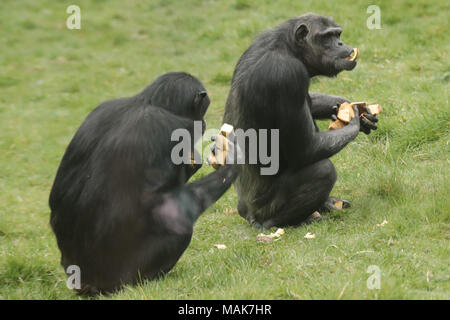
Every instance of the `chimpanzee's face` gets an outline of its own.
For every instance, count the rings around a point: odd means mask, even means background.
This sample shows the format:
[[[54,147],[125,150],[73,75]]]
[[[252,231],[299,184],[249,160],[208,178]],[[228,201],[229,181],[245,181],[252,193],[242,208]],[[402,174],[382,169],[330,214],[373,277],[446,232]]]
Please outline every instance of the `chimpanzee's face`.
[[[298,17],[298,22],[295,31],[295,35],[296,43],[300,50],[301,59],[305,64],[311,76],[317,75],[334,76],[344,70],[352,70],[357,65],[356,58],[352,56],[353,52],[353,48],[343,43],[340,38],[342,32],[342,28],[334,23],[332,19],[321,16],[312,15]]]

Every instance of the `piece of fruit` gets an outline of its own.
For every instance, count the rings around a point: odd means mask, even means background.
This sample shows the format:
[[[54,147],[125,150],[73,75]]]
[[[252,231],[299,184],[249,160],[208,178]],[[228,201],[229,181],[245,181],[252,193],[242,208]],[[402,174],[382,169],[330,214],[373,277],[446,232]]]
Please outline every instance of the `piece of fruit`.
[[[340,105],[337,115],[337,118],[345,123],[349,123],[350,121],[355,115],[354,113],[352,104],[345,102],[344,103]]]
[[[328,128],[330,130],[340,129],[350,122],[350,121],[354,116],[353,106],[357,106],[360,117],[364,117],[367,113],[367,108],[372,115],[377,115],[381,113],[382,109],[381,105],[377,104],[373,104],[366,107],[367,103],[365,102],[355,102],[349,103],[345,102],[340,105],[337,115],[337,120],[331,122]]]
[[[220,166],[225,164],[226,157],[228,149],[228,141],[227,136],[232,132],[234,128],[230,124],[223,124],[217,137],[215,142],[216,146],[216,154],[212,153],[208,156],[208,161],[216,170]]]
[[[315,234],[311,234],[309,231],[304,237],[306,239],[314,239],[316,238]]]
[[[351,54],[346,58],[345,59],[350,61],[354,61],[358,58],[359,54],[359,49],[357,48],[353,48],[353,50]]]
[[[367,110],[368,108],[370,112],[372,115],[377,115],[381,113],[382,112],[382,108],[381,105],[377,104],[374,104],[367,106]]]

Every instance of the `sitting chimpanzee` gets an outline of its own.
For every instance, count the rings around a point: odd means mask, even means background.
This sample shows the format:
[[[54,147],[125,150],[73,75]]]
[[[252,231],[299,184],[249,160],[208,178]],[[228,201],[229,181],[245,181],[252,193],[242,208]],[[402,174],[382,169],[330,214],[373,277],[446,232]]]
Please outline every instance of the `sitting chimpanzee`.
[[[210,101],[203,85],[194,77],[185,73],[169,73],[162,76],[136,96],[108,101],[99,105],[85,120],[71,141],[60,164],[50,195],[51,223],[62,255],[61,262],[64,269],[73,264],[81,268],[81,293],[111,292],[124,284],[132,284],[141,279],[154,278],[170,270],[175,264],[190,243],[194,221],[226,191],[237,176],[238,167],[226,165],[214,172],[192,183],[186,184],[189,178],[200,168],[201,164],[174,164],[171,158],[171,151],[175,143],[170,137],[175,129],[186,129],[193,138],[194,121],[202,121]]]
[[[329,18],[314,14],[307,14],[288,20],[277,27],[262,33],[241,57],[235,69],[223,121],[243,130],[252,129],[279,129],[279,171],[274,175],[260,175],[261,163],[240,165],[240,175],[235,182],[235,188],[238,194],[238,213],[255,226],[262,227],[297,225],[303,222],[316,211],[335,209],[334,202],[339,199],[329,196],[337,177],[335,169],[329,158],[340,151],[362,131],[369,133],[371,129],[376,129],[377,118],[369,113],[368,120],[359,120],[357,109],[355,118],[346,126],[339,130],[320,132],[314,119],[335,118],[337,105],[349,100],[340,97],[308,93],[310,78],[317,75],[321,75],[333,77],[343,70],[352,70],[357,63],[348,58],[353,50],[339,39],[342,29]],[[343,199],[344,207],[350,206],[348,202]],[[244,150],[248,158],[248,143]]]

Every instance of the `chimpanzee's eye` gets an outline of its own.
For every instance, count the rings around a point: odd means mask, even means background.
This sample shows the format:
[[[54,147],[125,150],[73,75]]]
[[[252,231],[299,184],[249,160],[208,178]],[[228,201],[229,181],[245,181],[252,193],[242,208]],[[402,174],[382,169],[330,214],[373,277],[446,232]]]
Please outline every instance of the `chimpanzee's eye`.
[[[322,43],[325,45],[330,45],[333,41],[335,37],[335,35],[331,33],[327,33],[322,36]]]

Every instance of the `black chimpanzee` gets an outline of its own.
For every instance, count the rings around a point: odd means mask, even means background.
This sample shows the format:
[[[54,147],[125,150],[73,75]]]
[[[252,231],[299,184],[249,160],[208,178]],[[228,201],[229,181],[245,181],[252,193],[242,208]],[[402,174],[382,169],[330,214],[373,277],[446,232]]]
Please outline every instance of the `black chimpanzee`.
[[[194,137],[194,120],[202,121],[210,101],[203,85],[194,77],[185,73],[166,73],[136,96],[108,101],[101,104],[89,114],[78,130],[67,148],[57,173],[50,196],[51,217],[50,221],[62,254],[61,263],[65,269],[71,265],[77,265],[81,272],[81,293],[109,292],[119,288],[123,284],[132,284],[141,279],[154,278],[170,270],[175,264],[190,243],[194,221],[226,191],[237,176],[237,166],[223,166],[216,171],[192,183],[186,184],[189,178],[200,168],[201,164],[175,164],[171,159],[171,150],[177,142],[170,139],[174,129],[186,129]]]
[[[335,169],[329,158],[341,150],[362,131],[369,133],[371,129],[376,129],[377,118],[369,114],[369,121],[360,122],[357,109],[355,118],[346,126],[339,130],[320,132],[314,120],[335,117],[338,105],[348,100],[341,97],[308,93],[310,78],[317,75],[335,76],[343,70],[352,70],[356,65],[356,61],[347,60],[353,49],[340,40],[341,28],[330,18],[310,13],[289,20],[270,30],[263,32],[245,52],[241,57],[235,69],[223,121],[243,130],[252,129],[279,129],[279,170],[276,175],[260,175],[261,163],[255,165],[247,164],[240,166],[240,174],[235,183],[235,188],[238,194],[238,210],[240,215],[256,226],[267,228],[274,226],[298,225],[303,222],[316,210],[323,211],[337,208],[332,204],[338,199],[329,196],[337,177]],[[348,202],[344,201],[344,206],[349,206]],[[245,153],[248,158],[248,145]]]

